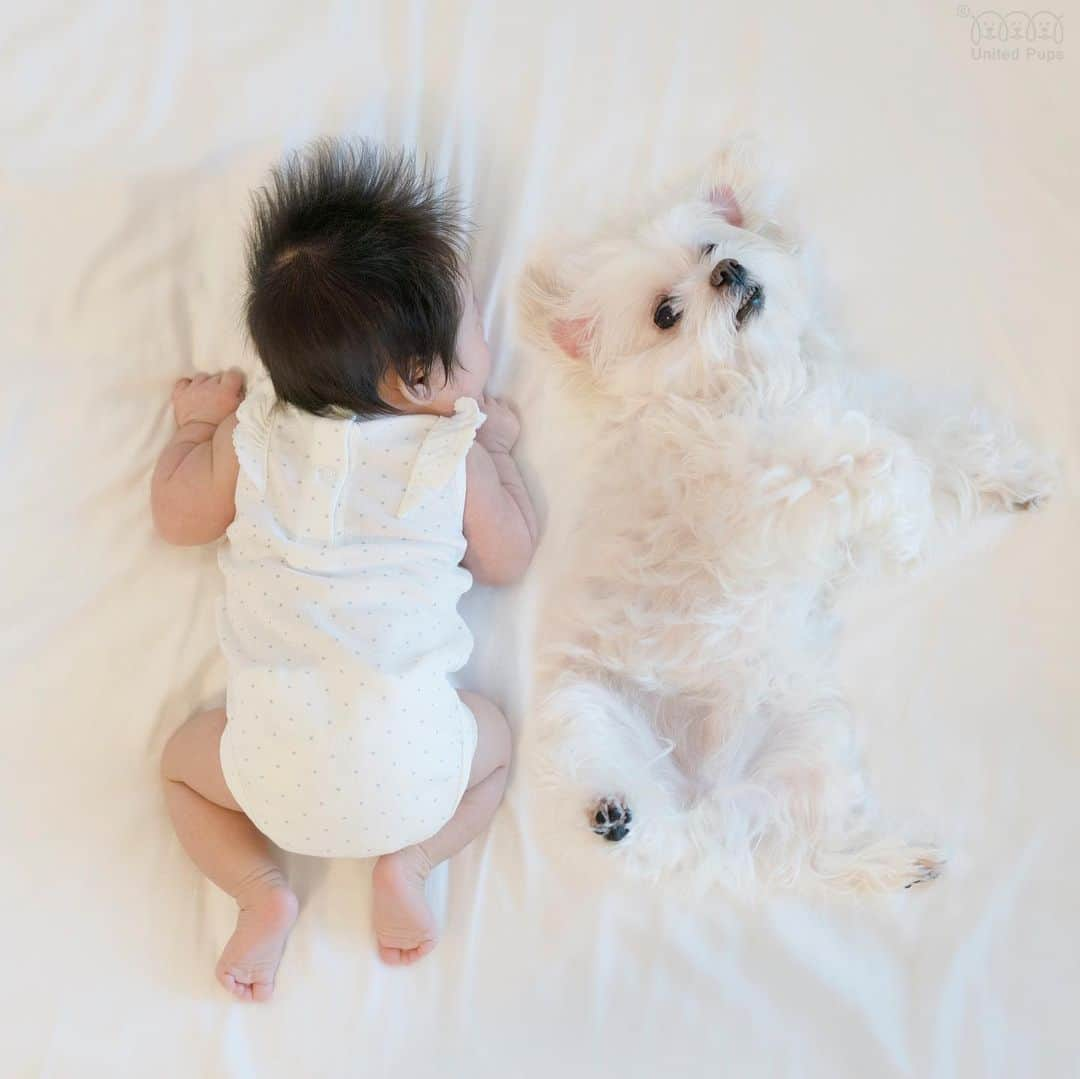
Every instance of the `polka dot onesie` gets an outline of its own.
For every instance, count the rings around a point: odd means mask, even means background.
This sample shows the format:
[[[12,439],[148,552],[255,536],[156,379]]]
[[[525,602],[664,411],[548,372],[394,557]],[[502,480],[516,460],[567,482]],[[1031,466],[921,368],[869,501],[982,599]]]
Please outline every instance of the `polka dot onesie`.
[[[389,853],[430,837],[450,819],[464,793],[476,743],[476,722],[447,679],[467,662],[474,642],[456,607],[472,578],[459,564],[464,554],[465,457],[484,418],[475,400],[459,398],[453,416],[317,417],[276,400],[266,380],[251,390],[238,411],[234,443],[240,463],[235,516],[219,558],[226,582],[218,626],[228,669],[226,729],[221,740],[221,763],[228,788],[255,825],[284,850],[319,856],[366,857]]]

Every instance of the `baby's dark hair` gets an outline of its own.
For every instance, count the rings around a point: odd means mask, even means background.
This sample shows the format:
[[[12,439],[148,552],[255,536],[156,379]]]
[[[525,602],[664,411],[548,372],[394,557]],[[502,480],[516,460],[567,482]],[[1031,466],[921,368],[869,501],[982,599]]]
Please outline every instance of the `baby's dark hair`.
[[[458,205],[408,153],[391,152],[370,143],[324,139],[289,157],[272,172],[269,184],[254,193],[254,215],[249,237],[246,318],[250,335],[280,399],[320,416],[342,410],[364,417],[396,411],[379,396],[384,379],[394,372],[411,386],[427,379],[438,365],[448,379],[453,369],[456,334],[462,315],[466,237]]]

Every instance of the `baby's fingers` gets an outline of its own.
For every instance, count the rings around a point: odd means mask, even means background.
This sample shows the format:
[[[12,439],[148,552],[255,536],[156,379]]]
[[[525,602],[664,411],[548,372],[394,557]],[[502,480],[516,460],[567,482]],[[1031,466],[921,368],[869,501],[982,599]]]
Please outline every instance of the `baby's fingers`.
[[[174,404],[179,395],[191,385],[192,379],[184,377],[177,380],[171,392],[171,400]]]
[[[516,411],[503,399],[489,397],[487,400],[490,411],[499,416],[516,419]]]
[[[239,394],[243,391],[245,380],[243,373],[235,368],[231,368],[221,373],[220,378],[222,387]]]

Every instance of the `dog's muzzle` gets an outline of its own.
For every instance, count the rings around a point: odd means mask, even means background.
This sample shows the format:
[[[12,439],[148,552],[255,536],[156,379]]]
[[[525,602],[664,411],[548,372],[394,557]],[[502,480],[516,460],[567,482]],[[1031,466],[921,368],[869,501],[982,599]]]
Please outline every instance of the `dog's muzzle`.
[[[764,307],[764,290],[750,275],[744,266],[734,259],[721,259],[711,271],[709,280],[712,287],[723,293],[731,293],[737,306],[735,316],[736,327],[740,328],[748,317]]]

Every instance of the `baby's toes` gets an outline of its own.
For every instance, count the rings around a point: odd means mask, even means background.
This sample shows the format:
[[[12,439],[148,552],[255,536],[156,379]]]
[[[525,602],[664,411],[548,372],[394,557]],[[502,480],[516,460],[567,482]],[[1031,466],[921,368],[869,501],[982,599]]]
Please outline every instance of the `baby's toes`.
[[[272,997],[275,985],[275,978],[262,971],[223,967],[218,970],[218,979],[229,992],[240,1000],[261,1002],[268,1000]]]
[[[238,979],[231,972],[218,970],[218,980],[227,991],[233,996],[240,1000],[248,1000],[252,999],[252,993],[251,986]]]
[[[415,962],[429,954],[435,948],[435,942],[430,940],[426,940],[416,947],[403,952],[403,960],[406,964]]]

